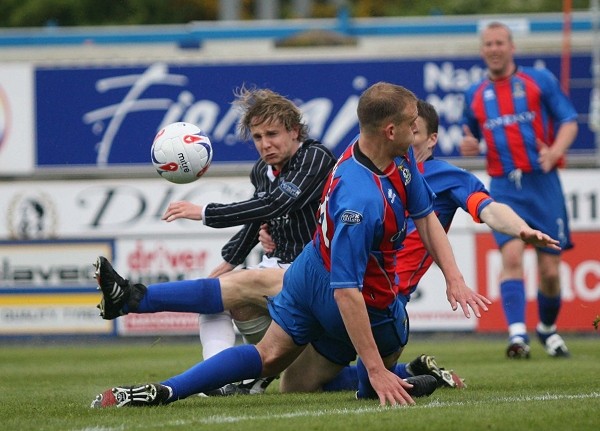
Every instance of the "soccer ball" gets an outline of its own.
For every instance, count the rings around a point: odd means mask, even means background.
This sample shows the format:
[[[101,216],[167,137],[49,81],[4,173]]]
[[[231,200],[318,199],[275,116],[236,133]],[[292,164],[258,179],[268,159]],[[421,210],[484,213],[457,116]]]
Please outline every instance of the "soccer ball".
[[[168,125],[161,129],[155,137],[151,149],[151,157],[153,165],[161,176],[171,182],[179,184],[191,183],[201,177],[208,169],[212,160],[213,152],[210,140],[206,134],[199,128],[192,124],[184,122],[177,122]]]

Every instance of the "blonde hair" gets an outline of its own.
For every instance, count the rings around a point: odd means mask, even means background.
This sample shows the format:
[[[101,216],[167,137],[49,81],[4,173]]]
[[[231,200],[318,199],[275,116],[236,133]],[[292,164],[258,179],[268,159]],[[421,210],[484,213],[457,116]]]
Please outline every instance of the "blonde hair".
[[[287,131],[298,129],[298,139],[301,143],[308,137],[308,127],[303,121],[301,111],[292,101],[281,95],[271,90],[267,89],[247,88],[243,85],[234,92],[236,98],[232,104],[239,108],[242,114],[238,123],[238,132],[243,139],[251,139],[250,127],[265,123],[278,122],[284,125]]]
[[[507,32],[508,36],[508,39],[511,43],[513,40],[513,38],[511,29],[505,24],[499,21],[492,21],[485,26],[484,31],[490,29],[503,29]]]

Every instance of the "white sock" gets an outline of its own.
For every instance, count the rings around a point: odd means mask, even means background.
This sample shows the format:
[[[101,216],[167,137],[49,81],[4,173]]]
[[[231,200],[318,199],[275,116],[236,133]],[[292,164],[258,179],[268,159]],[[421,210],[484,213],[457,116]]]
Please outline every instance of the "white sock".
[[[202,347],[202,355],[205,360],[230,347],[234,346],[236,342],[236,335],[230,313],[228,312],[221,312],[223,313],[208,315],[199,315],[199,334]]]
[[[509,337],[520,336],[524,335],[527,333],[527,329],[525,323],[518,322],[520,323],[514,323],[510,325],[509,326]]]
[[[551,325],[546,325],[540,322],[537,325],[536,330],[540,333],[545,335],[554,333],[557,329],[557,327],[555,324]]]

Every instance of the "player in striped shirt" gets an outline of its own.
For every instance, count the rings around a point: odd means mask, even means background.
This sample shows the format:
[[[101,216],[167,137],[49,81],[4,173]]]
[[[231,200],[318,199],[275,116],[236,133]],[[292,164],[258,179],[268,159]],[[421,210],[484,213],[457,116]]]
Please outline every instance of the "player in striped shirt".
[[[539,68],[517,67],[514,61],[515,48],[510,29],[502,23],[492,22],[484,30],[481,37],[481,54],[488,68],[488,77],[471,87],[466,93],[463,120],[464,137],[460,147],[463,156],[476,156],[480,154],[479,140],[485,140],[488,173],[491,177],[490,192],[496,201],[508,204],[531,226],[549,234],[560,242],[560,250],[549,248],[537,248],[539,282],[537,299],[538,305],[538,321],[536,332],[547,353],[554,357],[568,357],[569,353],[564,341],[557,332],[556,323],[561,305],[560,272],[561,251],[572,247],[566,206],[557,168],[563,164],[565,154],[577,136],[577,113],[572,104],[561,90],[556,79],[548,70]],[[509,358],[529,358],[530,352],[525,316],[526,301],[523,274],[523,256],[525,244],[505,234],[493,233],[501,252],[503,265],[500,288],[504,312],[508,322],[509,342],[506,353]]]
[[[250,89],[243,87],[236,93],[235,104],[240,111],[239,131],[242,137],[253,141],[260,157],[251,170],[250,179],[255,189],[252,197],[247,200],[225,204],[211,203],[202,206],[186,201],[174,202],[169,205],[163,217],[168,222],[181,218],[200,220],[207,226],[218,228],[243,225],[241,229],[222,247],[223,262],[210,273],[209,277],[224,276],[243,263],[258,241],[258,233],[263,223],[270,229],[277,247],[265,255],[258,266],[262,268],[275,267],[287,267],[296,257],[310,240],[316,226],[316,212],[324,182],[335,161],[331,152],[318,142],[307,138],[308,132],[300,111],[290,100],[268,89]],[[208,358],[226,348],[233,346],[236,338],[231,321],[231,314],[242,335],[251,342],[263,336],[271,320],[264,309],[257,311],[255,307],[241,306],[218,314],[200,314],[200,337],[203,347],[203,358]],[[162,288],[167,289],[171,284],[165,283]]]

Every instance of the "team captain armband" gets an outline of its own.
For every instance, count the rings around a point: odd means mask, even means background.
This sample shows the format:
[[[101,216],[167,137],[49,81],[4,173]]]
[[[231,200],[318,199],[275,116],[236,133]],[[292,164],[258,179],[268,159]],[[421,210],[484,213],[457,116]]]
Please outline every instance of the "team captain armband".
[[[481,218],[480,220],[479,214],[481,207],[482,203],[490,202],[494,200],[486,193],[481,191],[471,194],[467,199],[467,210],[468,212],[476,223],[482,223]]]

